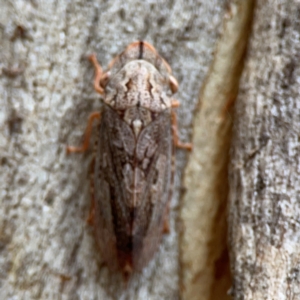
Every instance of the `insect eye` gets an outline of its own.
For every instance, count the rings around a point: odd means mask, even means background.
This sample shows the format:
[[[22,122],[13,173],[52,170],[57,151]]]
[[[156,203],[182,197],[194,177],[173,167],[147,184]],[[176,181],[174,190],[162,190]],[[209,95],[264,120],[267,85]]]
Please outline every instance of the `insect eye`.
[[[104,73],[100,80],[100,83],[101,87],[105,87],[107,85],[110,75],[110,73],[108,72],[106,73]]]
[[[176,79],[174,78],[176,77],[170,76],[169,79],[169,85],[172,92],[172,93],[176,93],[178,89],[178,83]]]

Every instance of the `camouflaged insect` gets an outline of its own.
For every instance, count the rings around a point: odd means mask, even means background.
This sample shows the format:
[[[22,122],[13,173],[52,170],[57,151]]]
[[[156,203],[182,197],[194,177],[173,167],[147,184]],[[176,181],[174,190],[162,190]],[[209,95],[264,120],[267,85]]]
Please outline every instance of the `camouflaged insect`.
[[[177,89],[177,81],[171,74],[171,68],[158,54],[153,46],[145,42],[139,41],[131,44],[109,64],[108,71],[104,72],[98,63],[94,54],[89,57],[96,69],[94,85],[96,91],[103,95],[103,108],[101,113],[91,114],[84,144],[81,148],[68,147],[68,152],[76,152],[83,151],[87,148],[90,134],[92,121],[96,118],[100,120],[98,128],[92,179],[92,205],[91,218],[94,225],[96,238],[102,257],[110,269],[121,269],[125,277],[129,276],[132,271],[142,269],[153,256],[159,245],[163,232],[168,230],[168,215],[173,176],[173,153],[174,145],[191,150],[191,144],[180,144],[176,129],[176,117],[171,107],[178,107],[178,102],[170,97]]]

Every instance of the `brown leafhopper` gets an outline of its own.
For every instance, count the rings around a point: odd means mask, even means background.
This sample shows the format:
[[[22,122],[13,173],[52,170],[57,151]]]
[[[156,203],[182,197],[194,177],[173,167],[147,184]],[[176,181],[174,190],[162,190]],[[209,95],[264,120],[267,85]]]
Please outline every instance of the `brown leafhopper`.
[[[98,119],[97,135],[94,156],[92,182],[92,204],[90,219],[94,226],[96,239],[104,261],[111,270],[120,269],[126,279],[134,270],[139,271],[150,261],[159,245],[163,232],[168,231],[168,220],[169,204],[172,187],[174,170],[173,161],[174,146],[191,150],[191,144],[183,144],[179,142],[177,131],[176,113],[172,110],[180,104],[172,98],[172,94],[176,92],[178,87],[177,81],[172,75],[170,66],[166,62],[148,42],[138,41],[131,44],[109,64],[107,71],[103,72],[94,54],[89,57],[96,69],[94,83],[95,90],[103,96],[103,106],[101,112],[94,112],[90,116],[85,136],[85,140],[81,148],[68,147],[67,152],[83,152],[88,148],[93,120]]]

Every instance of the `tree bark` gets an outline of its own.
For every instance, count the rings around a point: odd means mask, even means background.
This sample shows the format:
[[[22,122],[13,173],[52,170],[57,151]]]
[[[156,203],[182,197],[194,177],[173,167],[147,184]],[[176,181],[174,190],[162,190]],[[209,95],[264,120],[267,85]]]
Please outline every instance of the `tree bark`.
[[[229,299],[230,297],[227,293],[231,285],[227,244],[227,231],[226,212],[228,193],[228,166],[232,124],[232,107],[237,95],[240,77],[253,14],[253,1],[229,1],[224,18],[222,37],[218,40],[215,50],[214,60],[201,91],[199,98],[200,103],[195,115],[193,141],[195,151],[190,155],[188,164],[185,173],[184,184],[188,188],[183,198],[182,218],[185,230],[182,235],[181,247],[183,271],[182,275],[183,289],[183,298],[188,300],[199,299]]]
[[[177,172],[171,208],[171,233],[163,239],[161,248],[147,268],[140,274],[135,275],[126,288],[118,276],[111,275],[102,264],[93,237],[93,231],[85,222],[90,207],[89,184],[89,166],[92,152],[81,155],[65,156],[65,144],[79,144],[86,125],[86,120],[91,112],[100,108],[99,98],[92,88],[93,69],[85,56],[95,51],[104,68],[114,56],[121,52],[128,43],[138,39],[144,39],[153,44],[159,52],[171,65],[180,85],[180,90],[176,96],[182,104],[177,113],[182,141],[189,141],[193,114],[199,90],[211,63],[216,40],[219,36],[225,5],[225,0],[205,1],[132,1],[123,4],[119,1],[33,1],[18,0],[10,1],[0,0],[0,31],[1,37],[0,62],[1,66],[0,89],[0,189],[0,299],[179,299],[178,229],[177,222],[182,171],[188,155],[181,150],[177,156]]]
[[[230,168],[229,241],[233,283],[231,293],[234,299],[277,299],[300,299],[300,175],[300,148],[299,144],[300,126],[300,2],[295,0],[269,1],[257,1],[253,29],[235,111],[235,120]]]

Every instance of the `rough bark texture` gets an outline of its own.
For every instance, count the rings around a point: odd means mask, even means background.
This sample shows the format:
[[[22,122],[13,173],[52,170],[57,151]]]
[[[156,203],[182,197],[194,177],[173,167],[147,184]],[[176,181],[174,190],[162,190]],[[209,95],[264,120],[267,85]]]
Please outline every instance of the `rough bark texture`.
[[[88,171],[91,154],[66,156],[65,144],[79,144],[90,112],[100,107],[99,97],[92,88],[93,68],[84,56],[94,51],[104,66],[130,42],[141,38],[153,43],[161,54],[170,64],[180,84],[180,91],[176,96],[182,104],[178,110],[181,139],[188,142],[198,92],[210,65],[224,12],[224,0],[203,1],[141,1],[133,0],[129,2],[113,1],[50,1],[0,0],[0,36],[1,40],[0,59],[1,68],[0,87],[0,239],[0,299],[175,299],[179,297],[178,231],[175,225],[177,215],[181,173],[187,157],[185,152],[180,151],[177,156],[177,174],[171,210],[171,232],[164,240],[155,258],[142,274],[135,276],[126,289],[118,276],[111,276],[101,262],[93,237],[93,231],[85,222],[90,205]]]
[[[228,2],[223,25],[223,33],[216,46],[214,60],[201,91],[199,99],[200,103],[195,115],[193,139],[194,150],[189,159],[185,174],[184,185],[188,188],[182,202],[183,206],[181,215],[184,226],[181,242],[182,272],[183,298],[188,300],[207,299],[213,300],[220,299],[229,299],[227,292],[231,286],[227,245],[227,233],[226,212],[228,192],[228,164],[232,122],[231,108],[237,96],[239,80],[243,64],[244,56],[249,34],[253,12],[253,1],[236,0]]]
[[[300,299],[300,142],[300,6],[300,2],[296,0],[269,1],[258,1],[255,14],[253,32],[250,42],[247,60],[241,82],[239,96],[237,101],[230,171],[230,187],[229,238],[233,278],[232,299],[277,299]]]

